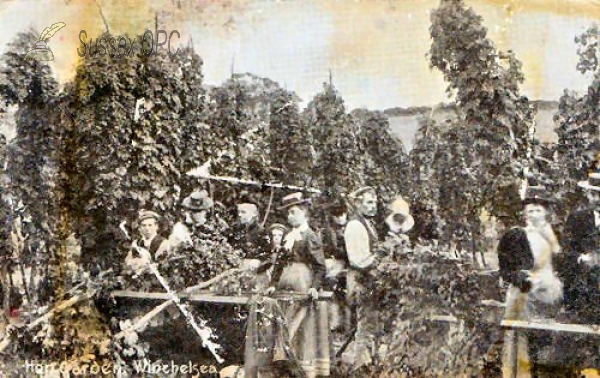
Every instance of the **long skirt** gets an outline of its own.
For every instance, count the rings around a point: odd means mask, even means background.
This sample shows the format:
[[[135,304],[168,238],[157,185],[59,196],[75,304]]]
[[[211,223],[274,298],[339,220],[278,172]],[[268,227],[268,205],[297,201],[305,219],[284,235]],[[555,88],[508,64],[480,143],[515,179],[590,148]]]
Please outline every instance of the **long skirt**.
[[[274,358],[275,350],[283,349],[283,353],[290,355],[292,357],[291,351],[287,343],[287,330],[285,326],[284,314],[276,300],[256,295],[250,300],[250,311],[247,324],[245,345],[244,368],[246,378],[270,378],[276,376],[271,367]]]
[[[283,311],[287,330],[288,343],[295,359],[308,378],[319,376],[329,376],[330,370],[330,346],[327,303],[323,301],[315,301],[308,299],[297,301],[285,301],[280,304]],[[287,290],[298,293],[307,293],[311,286],[314,272],[305,264],[296,262],[290,264],[284,268],[277,288],[283,291]],[[274,361],[290,358],[276,349],[274,357]]]

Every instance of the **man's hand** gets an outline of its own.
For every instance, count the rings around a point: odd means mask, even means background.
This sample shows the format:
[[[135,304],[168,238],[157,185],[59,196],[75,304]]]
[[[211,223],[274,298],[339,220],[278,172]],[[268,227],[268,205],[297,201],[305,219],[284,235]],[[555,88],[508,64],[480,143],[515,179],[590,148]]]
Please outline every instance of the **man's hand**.
[[[265,296],[269,296],[273,294],[276,290],[275,287],[271,286],[264,290],[264,294]]]
[[[317,300],[319,297],[319,295],[317,289],[313,288],[311,288],[308,290],[308,294],[313,300]]]

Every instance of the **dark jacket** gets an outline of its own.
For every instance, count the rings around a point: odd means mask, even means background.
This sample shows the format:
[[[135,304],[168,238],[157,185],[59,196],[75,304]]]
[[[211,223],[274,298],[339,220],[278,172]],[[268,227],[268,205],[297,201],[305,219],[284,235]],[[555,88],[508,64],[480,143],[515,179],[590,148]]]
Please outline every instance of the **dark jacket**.
[[[346,250],[344,235],[345,226],[332,225],[325,231],[324,243],[324,247],[327,258],[333,258],[338,260],[342,260],[348,264],[348,256]]]
[[[558,266],[559,274],[564,283],[565,289],[564,303],[567,310],[576,312],[583,321],[597,324],[600,320],[600,290],[599,286],[600,274],[600,267],[596,266],[592,267],[578,261],[580,255],[588,253],[600,253],[600,232],[595,223],[594,212],[590,210],[582,210],[570,215],[565,226],[563,241],[563,255]]]
[[[227,236],[228,241],[232,246],[233,248],[241,250],[243,253],[243,258],[252,259],[257,259],[263,261],[270,260],[271,248],[267,232],[258,223],[254,223],[247,227],[239,224],[230,229]]]
[[[534,264],[534,258],[528,241],[526,232],[523,228],[515,227],[507,231],[502,237],[497,248],[499,262],[500,274],[504,281],[508,282],[517,287],[522,291],[525,292],[530,291],[531,285],[527,278],[527,274],[522,270],[529,270],[533,268]]]
[[[281,277],[284,267],[289,264],[295,262],[299,262],[304,263],[312,269],[313,273],[313,282],[311,286],[316,289],[321,289],[326,272],[326,268],[322,242],[318,234],[313,230],[309,228],[301,233],[303,239],[295,242],[291,252],[281,248],[278,252],[271,280],[274,287]]]

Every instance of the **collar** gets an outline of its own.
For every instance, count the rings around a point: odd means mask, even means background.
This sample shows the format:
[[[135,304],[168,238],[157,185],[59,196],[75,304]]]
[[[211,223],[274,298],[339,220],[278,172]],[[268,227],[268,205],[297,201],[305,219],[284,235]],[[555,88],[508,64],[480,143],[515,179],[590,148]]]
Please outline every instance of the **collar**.
[[[153,240],[158,234],[155,234],[153,235],[149,238],[144,238],[142,235],[141,239],[144,244],[150,244]]]

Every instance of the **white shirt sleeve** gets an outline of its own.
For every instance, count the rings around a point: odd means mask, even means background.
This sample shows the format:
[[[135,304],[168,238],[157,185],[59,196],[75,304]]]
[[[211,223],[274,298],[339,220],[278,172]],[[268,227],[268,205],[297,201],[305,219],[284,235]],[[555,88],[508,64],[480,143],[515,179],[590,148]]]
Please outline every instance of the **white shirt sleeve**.
[[[370,242],[368,232],[364,226],[358,220],[353,220],[348,223],[344,232],[344,236],[346,248],[350,265],[355,268],[362,269],[368,268],[374,261],[374,256],[370,250]]]

